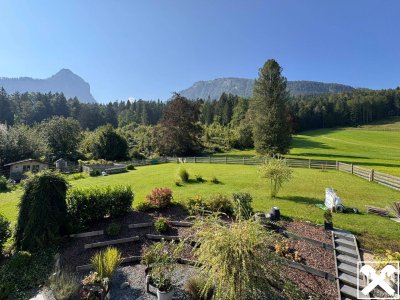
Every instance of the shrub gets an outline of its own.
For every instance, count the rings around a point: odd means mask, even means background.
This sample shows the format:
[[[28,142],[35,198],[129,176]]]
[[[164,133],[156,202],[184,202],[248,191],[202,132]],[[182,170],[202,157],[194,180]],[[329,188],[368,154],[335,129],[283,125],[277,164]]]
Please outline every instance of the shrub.
[[[75,275],[68,273],[64,272],[60,272],[62,273],[52,275],[49,280],[49,286],[53,292],[54,296],[55,296],[56,300],[66,300],[71,299],[71,297],[77,293],[79,287],[79,283],[77,278]]]
[[[188,182],[189,180],[190,175],[189,174],[187,170],[183,167],[181,167],[178,172],[178,176],[181,180],[183,182]]]
[[[77,173],[73,174],[70,176],[70,180],[77,180],[86,178],[87,176],[86,174],[81,172],[82,173]]]
[[[248,219],[252,216],[253,212],[252,205],[251,207],[252,200],[252,196],[248,193],[234,193],[233,196],[233,209],[235,216],[239,218]]]
[[[196,300],[211,300],[212,298],[213,293],[213,289],[205,286],[206,284],[206,279],[200,276],[191,276],[186,282],[184,287],[187,292],[191,298],[191,299]]]
[[[114,187],[98,188],[76,189],[69,191],[67,198],[68,213],[72,222],[75,226],[75,229],[81,229],[83,228],[92,222],[100,220],[106,216],[115,217],[121,216],[130,211],[133,203],[134,195],[132,189],[128,186],[116,186]]]
[[[10,188],[10,183],[6,177],[4,176],[0,176],[0,192],[8,191]]]
[[[135,170],[135,166],[132,164],[128,164],[126,167],[127,170]]]
[[[106,250],[97,252],[90,260],[92,265],[93,269],[97,272],[101,279],[108,278],[110,281],[116,270],[119,266],[121,262],[121,254],[119,250],[113,247],[108,247]]]
[[[214,184],[219,184],[220,182],[217,177],[213,176],[211,180],[209,181]]]
[[[172,190],[168,188],[154,188],[151,193],[146,196],[147,201],[151,204],[152,208],[156,208],[158,209],[166,207],[170,205],[173,198],[172,194]]]
[[[101,174],[102,173],[98,170],[91,170],[89,173],[89,175],[93,177],[100,176]]]
[[[278,266],[279,257],[272,251],[268,247],[275,239],[272,233],[268,232],[259,224],[252,220],[243,220],[229,224],[223,224],[217,219],[209,219],[195,224],[196,233],[196,237],[199,247],[194,249],[194,253],[200,265],[200,273],[206,281],[204,285],[205,289],[214,288],[214,299],[273,299],[278,292],[274,287],[278,286],[279,274]]]
[[[0,268],[0,294],[12,295],[12,299],[30,299],[32,296],[32,289],[44,284],[46,279],[48,278],[52,271],[54,266],[54,251],[51,249],[46,249],[36,253],[31,253],[22,251],[18,252]]]
[[[109,225],[106,229],[106,234],[110,236],[116,236],[120,233],[121,225],[113,223]]]
[[[153,207],[152,206],[149,201],[145,201],[137,205],[136,210],[139,211],[143,212],[147,212],[151,210],[152,210]]]
[[[195,196],[194,198],[190,198],[186,201],[185,205],[190,214],[195,214],[198,212],[203,212],[207,210],[207,206],[205,200],[200,196]]]
[[[232,202],[230,198],[226,196],[221,194],[216,194],[218,195],[213,195],[208,198],[207,199],[205,203],[206,205],[207,210],[214,212],[220,212],[225,213],[231,215],[233,212],[233,207]]]
[[[201,183],[205,182],[204,178],[200,175],[196,174],[195,177],[196,181]]]
[[[167,219],[162,217],[159,217],[159,218],[155,220],[154,225],[155,228],[158,233],[162,234],[167,232],[169,228],[169,224]]]
[[[16,228],[15,239],[15,245],[18,250],[37,250],[58,242],[60,237],[67,232],[66,224],[67,218],[66,194],[68,187],[68,183],[62,175],[50,171],[46,171],[33,176],[26,180],[24,186],[24,190],[19,207],[19,214]]]
[[[0,256],[1,256],[3,249],[4,244],[6,243],[7,239],[11,237],[11,234],[10,223],[4,216],[0,214]]]
[[[291,282],[288,281],[284,283],[283,292],[286,300],[293,300],[304,299],[306,298],[305,294],[300,290],[298,286]]]
[[[287,164],[286,160],[281,158],[267,158],[266,162],[260,167],[261,177],[265,178],[270,181],[271,197],[275,198],[277,195],[284,182],[289,181],[292,176],[292,171]]]

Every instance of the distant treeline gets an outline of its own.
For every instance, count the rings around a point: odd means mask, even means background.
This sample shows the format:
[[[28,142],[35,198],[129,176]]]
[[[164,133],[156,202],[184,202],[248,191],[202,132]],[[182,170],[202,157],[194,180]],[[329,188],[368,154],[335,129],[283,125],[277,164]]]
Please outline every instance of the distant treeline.
[[[143,100],[111,102],[107,104],[88,104],[79,102],[76,98],[66,99],[63,94],[55,93],[16,93],[9,96],[4,89],[0,89],[0,123],[32,125],[55,116],[71,117],[77,120],[83,129],[93,130],[98,127],[109,123],[114,127],[121,127],[132,124],[147,125],[155,125],[159,123],[166,103],[159,101],[147,101]],[[366,124],[389,117],[400,115],[400,88],[376,91],[370,90],[356,90],[349,92],[291,97],[288,102],[288,108],[293,132],[322,128],[342,126],[354,126]],[[195,100],[201,104],[201,114],[200,119],[203,125],[218,124],[224,126],[238,126],[243,122],[247,122],[246,115],[248,108],[248,99],[229,94],[222,94],[218,100],[202,99]]]

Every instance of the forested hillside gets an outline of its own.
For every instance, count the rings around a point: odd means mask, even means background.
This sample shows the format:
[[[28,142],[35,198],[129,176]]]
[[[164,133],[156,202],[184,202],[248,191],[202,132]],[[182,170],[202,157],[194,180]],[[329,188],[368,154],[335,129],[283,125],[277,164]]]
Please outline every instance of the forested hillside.
[[[250,97],[253,93],[254,79],[238,78],[220,78],[207,81],[200,81],[195,83],[190,87],[180,92],[181,95],[190,99],[218,99],[223,93],[237,95],[246,98]],[[287,88],[292,96],[343,92],[355,90],[353,87],[346,85],[334,83],[325,83],[313,81],[287,81]]]

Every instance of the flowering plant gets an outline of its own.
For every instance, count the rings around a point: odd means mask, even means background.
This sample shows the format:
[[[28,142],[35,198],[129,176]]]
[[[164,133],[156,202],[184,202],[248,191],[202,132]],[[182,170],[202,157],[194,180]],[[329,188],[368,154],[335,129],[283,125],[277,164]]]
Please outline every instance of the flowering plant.
[[[168,188],[154,188],[151,193],[146,196],[147,201],[148,201],[153,208],[162,208],[166,207],[170,205],[173,198],[172,194],[172,190]]]

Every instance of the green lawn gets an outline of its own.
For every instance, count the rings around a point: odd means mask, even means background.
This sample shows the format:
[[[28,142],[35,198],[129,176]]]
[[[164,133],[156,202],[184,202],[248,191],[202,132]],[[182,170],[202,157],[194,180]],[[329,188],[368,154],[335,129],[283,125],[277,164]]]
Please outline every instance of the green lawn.
[[[393,118],[386,121],[372,125],[368,125],[356,128],[326,129],[315,130],[306,132],[293,136],[293,142],[288,157],[296,158],[330,160],[346,162],[352,162],[358,165],[362,165],[368,168],[372,168],[390,174],[400,176],[400,118]],[[235,151],[217,154],[223,156],[253,156],[257,154],[254,150]]]
[[[124,184],[128,184],[133,187],[135,194],[134,206],[143,201],[153,187],[169,187],[173,190],[175,201],[184,201],[189,197],[197,195],[206,196],[217,193],[228,194],[235,192],[250,192],[254,199],[254,209],[259,210],[268,210],[273,206],[280,206],[282,214],[289,217],[307,220],[317,223],[323,223],[323,211],[314,204],[323,203],[325,188],[332,187],[336,189],[345,206],[357,208],[363,213],[359,215],[347,214],[334,214],[334,225],[354,232],[360,235],[363,247],[375,250],[391,247],[400,247],[400,225],[388,219],[372,215],[365,215],[366,204],[384,207],[399,199],[399,193],[375,183],[371,183],[352,175],[335,171],[326,171],[303,169],[294,169],[294,176],[291,182],[285,185],[280,194],[278,199],[270,199],[268,185],[258,177],[257,167],[238,165],[192,164],[185,165],[191,175],[200,174],[206,179],[216,176],[222,184],[200,183],[187,184],[181,187],[175,187],[174,182],[179,165],[175,164],[165,164],[152,166],[138,167],[136,171],[104,177],[91,177],[70,182],[73,187],[85,187]],[[15,220],[17,212],[16,205],[21,192],[15,190],[13,193],[0,193],[0,211],[12,220]]]

